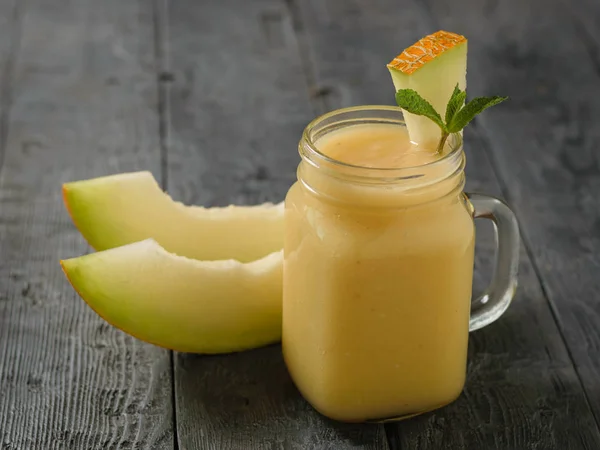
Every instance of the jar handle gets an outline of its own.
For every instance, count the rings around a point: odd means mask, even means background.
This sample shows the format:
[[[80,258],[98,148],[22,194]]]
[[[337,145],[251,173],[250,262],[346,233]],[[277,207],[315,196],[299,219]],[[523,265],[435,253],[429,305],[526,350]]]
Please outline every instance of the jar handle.
[[[518,224],[515,216],[511,209],[502,201],[494,197],[484,195],[465,193],[474,210],[473,217],[488,219],[493,221],[497,246],[497,258],[493,277],[488,287],[483,294],[472,303],[469,331],[473,331],[486,326],[498,319],[508,308],[514,296],[517,286],[517,276],[519,259],[520,241]]]

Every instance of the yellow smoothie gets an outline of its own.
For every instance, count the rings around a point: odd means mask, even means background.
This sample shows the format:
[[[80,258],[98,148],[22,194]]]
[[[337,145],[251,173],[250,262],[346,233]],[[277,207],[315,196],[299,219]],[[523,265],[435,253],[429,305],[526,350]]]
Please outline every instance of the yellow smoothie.
[[[286,198],[284,264],[283,345],[285,360],[294,381],[303,395],[318,411],[334,419],[352,422],[406,417],[440,407],[454,400],[461,392],[465,379],[474,251],[474,226],[470,206],[462,194],[464,181],[462,150],[444,158],[410,143],[404,126],[397,124],[369,123],[343,126],[323,134],[311,142],[318,152],[304,157],[298,171],[299,181],[292,186]]]

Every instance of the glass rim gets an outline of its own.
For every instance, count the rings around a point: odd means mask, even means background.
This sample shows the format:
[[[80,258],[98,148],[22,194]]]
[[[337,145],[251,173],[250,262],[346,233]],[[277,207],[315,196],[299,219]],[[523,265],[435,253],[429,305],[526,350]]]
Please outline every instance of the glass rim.
[[[311,154],[326,163],[339,168],[360,171],[369,171],[372,175],[368,178],[377,178],[378,175],[385,176],[410,172],[421,169],[426,170],[442,165],[461,156],[463,152],[463,139],[460,133],[451,133],[447,142],[451,150],[436,160],[420,165],[401,167],[369,167],[347,163],[331,157],[321,152],[312,137],[313,132],[320,124],[328,119],[348,113],[372,111],[374,113],[380,112],[395,113],[400,117],[396,118],[379,117],[375,114],[371,117],[365,117],[359,121],[364,122],[395,123],[401,126],[406,127],[401,108],[387,105],[362,105],[336,109],[323,114],[312,120],[304,129],[299,147],[301,156],[314,165],[314,161],[303,150],[308,149]],[[404,178],[397,175],[393,178]]]

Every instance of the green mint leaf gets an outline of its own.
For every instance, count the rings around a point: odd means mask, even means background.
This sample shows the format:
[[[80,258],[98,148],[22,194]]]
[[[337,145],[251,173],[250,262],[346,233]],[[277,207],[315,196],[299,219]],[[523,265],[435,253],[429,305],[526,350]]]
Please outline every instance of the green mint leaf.
[[[415,91],[411,89],[401,89],[396,92],[396,101],[398,106],[410,113],[417,115],[424,116],[430,119],[438,125],[444,133],[446,130],[446,126],[438,112],[434,109],[432,105]]]
[[[457,82],[447,106],[445,116],[445,121],[446,125],[450,124],[452,120],[458,111],[463,107],[466,97],[466,91],[461,91]]]
[[[455,114],[451,121],[447,124],[447,128],[450,133],[456,133],[463,129],[474,117],[488,108],[504,101],[508,99],[508,97],[493,96],[495,97],[479,97],[474,99],[469,102],[459,111]]]

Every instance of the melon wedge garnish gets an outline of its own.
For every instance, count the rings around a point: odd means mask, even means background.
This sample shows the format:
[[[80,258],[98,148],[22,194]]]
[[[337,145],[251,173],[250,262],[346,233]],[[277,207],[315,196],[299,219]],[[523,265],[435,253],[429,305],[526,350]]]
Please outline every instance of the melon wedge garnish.
[[[457,84],[460,89],[464,91],[466,87],[467,47],[467,39],[463,36],[454,33],[443,31],[439,31],[421,39],[393,59],[387,66],[391,74],[395,89],[411,89],[417,92],[439,112],[443,115],[450,98]],[[438,126],[426,117],[414,115],[404,111],[404,117],[411,141],[426,147],[435,149],[442,132]]]
[[[282,282],[282,251],[276,252],[254,262],[245,264],[234,260],[214,261],[197,261],[169,253],[150,239],[122,247],[61,261],[64,272],[74,288],[90,307],[110,324],[144,341],[173,350],[198,353],[223,353],[253,348],[279,341],[281,336]]]
[[[75,225],[93,248],[97,250],[106,250],[150,238],[154,239],[166,250],[181,256],[202,260],[236,259],[242,262],[249,262],[281,249],[283,245],[283,205],[264,204],[256,206],[231,206],[219,208],[206,208],[194,206],[186,206],[173,200],[161,190],[150,172],[134,172],[63,184],[64,201]]]

